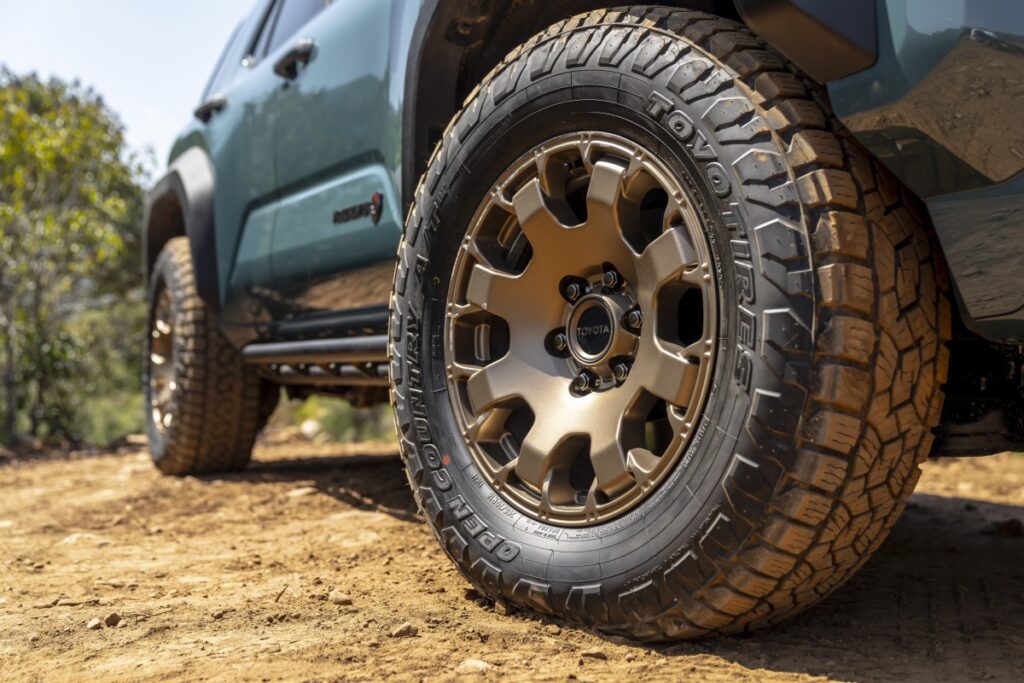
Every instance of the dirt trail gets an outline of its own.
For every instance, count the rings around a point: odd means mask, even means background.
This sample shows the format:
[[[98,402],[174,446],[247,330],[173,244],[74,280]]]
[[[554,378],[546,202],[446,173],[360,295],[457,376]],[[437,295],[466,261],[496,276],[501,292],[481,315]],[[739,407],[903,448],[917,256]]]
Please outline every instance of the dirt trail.
[[[473,592],[446,560],[415,511],[397,458],[389,447],[338,447],[266,442],[249,471],[236,477],[170,479],[157,476],[143,450],[0,465],[0,680],[85,679],[446,680],[473,676],[530,680],[663,680],[759,681],[786,680],[903,681],[1018,680],[1024,665],[1024,455],[929,463],[911,505],[882,550],[850,584],[806,614],[768,633],[659,648],[646,647],[491,604]],[[116,612],[121,624],[89,629],[86,624]],[[392,637],[406,623],[415,636]]]

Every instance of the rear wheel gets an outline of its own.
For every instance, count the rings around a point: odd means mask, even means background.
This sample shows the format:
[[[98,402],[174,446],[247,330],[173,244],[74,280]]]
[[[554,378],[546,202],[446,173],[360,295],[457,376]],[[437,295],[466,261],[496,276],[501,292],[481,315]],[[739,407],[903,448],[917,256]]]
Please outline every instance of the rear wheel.
[[[146,341],[144,386],[147,409],[147,432],[153,461],[164,474],[182,475],[241,470],[248,463],[255,438],[276,405],[278,389],[265,382],[243,363],[239,354],[217,328],[215,320],[195,290],[190,247],[186,237],[169,240],[156,261],[151,279],[149,329]]]
[[[429,523],[456,564],[483,591],[526,607],[653,641],[739,631],[776,621],[814,602],[844,581],[881,543],[914,486],[941,408],[950,309],[921,210],[831,117],[822,95],[795,70],[737,24],[699,13],[656,8],[593,13],[558,24],[514,52],[488,77],[448,128],[418,191],[399,253],[391,322],[393,399],[410,481]]]

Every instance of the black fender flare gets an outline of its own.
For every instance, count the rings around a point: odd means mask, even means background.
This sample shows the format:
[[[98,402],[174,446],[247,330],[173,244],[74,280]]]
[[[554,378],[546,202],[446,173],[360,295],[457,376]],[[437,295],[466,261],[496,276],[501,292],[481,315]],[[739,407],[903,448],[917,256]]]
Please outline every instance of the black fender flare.
[[[215,173],[213,163],[206,151],[196,146],[187,150],[173,161],[168,171],[155,185],[148,195],[142,241],[147,284],[162,247],[171,239],[178,236],[187,236],[191,247],[196,287],[200,297],[213,312],[219,311],[220,299],[217,264],[217,254],[214,224],[214,201]]]

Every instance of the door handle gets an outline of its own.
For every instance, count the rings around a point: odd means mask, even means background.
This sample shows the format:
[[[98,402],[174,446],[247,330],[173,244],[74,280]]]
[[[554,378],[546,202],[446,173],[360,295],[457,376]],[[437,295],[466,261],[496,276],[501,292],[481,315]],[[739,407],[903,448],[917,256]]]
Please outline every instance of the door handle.
[[[199,107],[195,109],[193,113],[195,117],[204,123],[208,122],[214,114],[219,112],[227,105],[228,101],[224,94],[215,93],[205,100]]]
[[[296,42],[274,65],[273,69],[275,74],[289,80],[295,79],[298,76],[300,64],[304,65],[309,63],[313,56],[315,48],[315,43],[312,39],[304,38]]]

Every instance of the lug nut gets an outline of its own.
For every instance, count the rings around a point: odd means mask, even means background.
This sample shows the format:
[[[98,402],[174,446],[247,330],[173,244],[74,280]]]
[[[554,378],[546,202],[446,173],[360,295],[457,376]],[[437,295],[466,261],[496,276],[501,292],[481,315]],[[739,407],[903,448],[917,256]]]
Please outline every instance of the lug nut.
[[[612,368],[613,375],[617,381],[624,381],[628,376],[630,369],[630,365],[626,362],[617,362]]]
[[[573,282],[565,286],[564,295],[572,303],[581,297],[583,293],[583,288],[579,283]]]
[[[611,289],[618,289],[622,283],[621,275],[617,271],[610,269],[605,272],[603,276],[603,283],[606,288]]]
[[[581,394],[586,393],[593,388],[596,382],[596,378],[589,371],[582,371],[573,381],[573,390]]]
[[[642,326],[643,318],[641,311],[637,307],[626,314],[626,322],[627,326],[635,330],[639,330]]]
[[[566,333],[559,332],[554,335],[551,342],[554,349],[559,352],[564,352],[568,347],[568,339]]]

